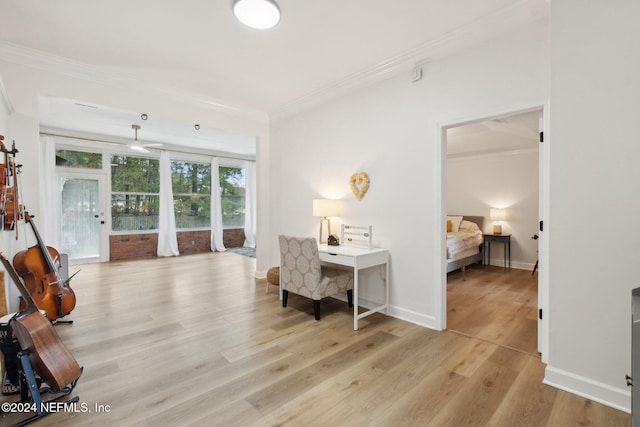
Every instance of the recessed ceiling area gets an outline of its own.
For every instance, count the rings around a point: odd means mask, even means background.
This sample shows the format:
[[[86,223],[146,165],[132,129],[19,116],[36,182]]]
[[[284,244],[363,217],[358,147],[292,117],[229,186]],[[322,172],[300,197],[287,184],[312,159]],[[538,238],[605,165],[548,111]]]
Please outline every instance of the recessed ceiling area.
[[[532,111],[478,122],[447,129],[447,158],[454,158],[501,153],[509,151],[516,151],[538,149],[539,139],[539,123],[541,111]]]
[[[164,148],[169,149],[173,146],[178,147],[185,147],[202,151],[244,156],[251,158],[256,156],[256,137],[230,133],[216,129],[207,128],[197,123],[178,123],[166,118],[154,117],[143,112],[124,111],[76,100],[48,97],[39,97],[39,114],[41,128],[52,130],[68,130],[75,134],[88,134],[109,136],[111,142],[126,144],[135,138],[131,124],[139,124],[138,139],[141,143],[162,143]],[[146,114],[146,119],[142,119],[142,114]]]

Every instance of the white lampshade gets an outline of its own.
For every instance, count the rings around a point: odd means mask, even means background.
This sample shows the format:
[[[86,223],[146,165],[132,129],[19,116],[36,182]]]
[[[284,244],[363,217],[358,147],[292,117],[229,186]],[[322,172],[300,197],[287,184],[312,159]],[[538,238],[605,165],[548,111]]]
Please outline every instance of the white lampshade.
[[[502,208],[490,208],[490,217],[492,221],[496,221],[493,226],[493,230],[494,234],[502,234],[502,225],[498,222],[506,220],[506,210]]]
[[[272,0],[235,0],[233,3],[233,12],[237,19],[243,24],[256,29],[266,29],[271,28],[278,24],[280,20],[280,10],[277,4]]]
[[[340,216],[340,204],[339,200],[329,199],[313,199],[313,216],[322,217],[336,217]]]
[[[506,218],[506,210],[502,208],[491,208],[490,211],[490,216],[491,220],[496,221],[504,221]]]

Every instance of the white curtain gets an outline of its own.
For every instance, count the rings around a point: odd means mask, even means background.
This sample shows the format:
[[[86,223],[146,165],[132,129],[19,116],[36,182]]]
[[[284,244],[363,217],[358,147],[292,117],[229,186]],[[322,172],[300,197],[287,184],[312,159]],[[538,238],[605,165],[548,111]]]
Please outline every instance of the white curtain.
[[[41,136],[41,151],[42,159],[40,179],[42,191],[40,193],[40,200],[41,206],[45,206],[47,214],[42,216],[42,218],[34,218],[34,222],[43,238],[46,239],[47,245],[61,249],[62,238],[61,225],[62,221],[61,217],[62,213],[61,200],[62,190],[61,183],[57,177],[56,172],[56,149],[55,138],[48,136]],[[33,215],[37,215],[37,212],[28,212]],[[25,210],[29,211],[29,206],[25,206]],[[18,201],[22,204],[22,199]],[[31,235],[31,231],[27,232]]]
[[[247,161],[245,167],[245,224],[244,228],[245,238],[244,247],[256,248],[256,166],[255,162]]]
[[[175,256],[179,255],[173,198],[170,156],[168,152],[163,150],[160,157],[160,199],[158,241],[157,253],[158,257]]]
[[[226,249],[223,243],[223,228],[222,219],[221,196],[219,177],[219,158],[213,157],[211,163],[211,251],[225,251]]]

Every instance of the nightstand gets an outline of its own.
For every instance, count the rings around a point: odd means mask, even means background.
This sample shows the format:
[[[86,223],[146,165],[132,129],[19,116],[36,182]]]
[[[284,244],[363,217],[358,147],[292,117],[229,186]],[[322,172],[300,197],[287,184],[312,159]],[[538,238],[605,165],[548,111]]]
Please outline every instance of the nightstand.
[[[507,265],[507,259],[508,261],[508,268],[511,268],[511,234],[498,234],[488,233],[483,235],[483,243],[484,247],[483,256],[483,264],[489,264],[490,264],[491,243],[503,243],[504,259],[504,267],[506,271]],[[485,256],[486,258],[486,263],[485,262]]]

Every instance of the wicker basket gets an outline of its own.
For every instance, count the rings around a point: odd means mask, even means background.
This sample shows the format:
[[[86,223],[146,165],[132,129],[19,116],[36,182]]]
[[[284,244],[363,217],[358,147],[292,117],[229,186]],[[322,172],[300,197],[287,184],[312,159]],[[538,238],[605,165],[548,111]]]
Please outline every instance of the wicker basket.
[[[272,285],[279,286],[279,283],[280,271],[279,267],[273,267],[268,270],[267,275],[267,279],[268,283]]]

